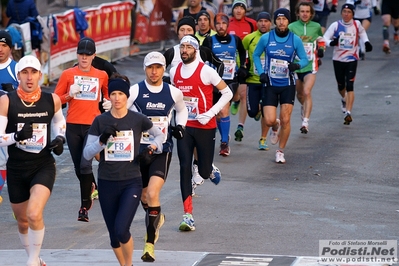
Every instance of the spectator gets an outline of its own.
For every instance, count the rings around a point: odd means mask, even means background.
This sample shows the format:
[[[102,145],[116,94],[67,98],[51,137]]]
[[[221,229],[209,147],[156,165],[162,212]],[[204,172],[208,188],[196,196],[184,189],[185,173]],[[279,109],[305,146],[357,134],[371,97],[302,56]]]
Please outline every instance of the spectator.
[[[6,12],[7,17],[9,17],[8,25],[15,23],[20,24],[24,23],[25,19],[29,17],[31,17],[36,18],[39,14],[36,7],[34,0],[10,0],[7,5]]]

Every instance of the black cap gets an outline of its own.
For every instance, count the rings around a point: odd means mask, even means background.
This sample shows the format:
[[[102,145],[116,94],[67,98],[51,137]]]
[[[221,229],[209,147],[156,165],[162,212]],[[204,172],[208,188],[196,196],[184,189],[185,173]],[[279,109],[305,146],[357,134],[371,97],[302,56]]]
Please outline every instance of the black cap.
[[[11,50],[12,48],[12,40],[11,36],[8,32],[4,30],[0,30],[0,42],[5,43],[10,47]]]
[[[95,44],[94,40],[88,37],[84,37],[79,41],[77,50],[77,54],[82,54],[91,55],[95,54],[96,50]]]

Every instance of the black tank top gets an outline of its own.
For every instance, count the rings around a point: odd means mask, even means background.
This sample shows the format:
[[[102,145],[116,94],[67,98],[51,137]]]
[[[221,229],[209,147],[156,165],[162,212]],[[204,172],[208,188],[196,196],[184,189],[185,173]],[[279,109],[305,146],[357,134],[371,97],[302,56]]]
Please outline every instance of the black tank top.
[[[8,123],[6,129],[6,133],[17,132],[17,123],[28,123],[32,122],[37,123],[47,124],[47,141],[45,147],[38,153],[33,153],[24,151],[16,147],[16,144],[8,146],[9,161],[23,161],[25,162],[37,160],[41,158],[51,156],[50,152],[47,148],[51,140],[51,121],[54,115],[54,101],[51,93],[42,92],[40,99],[31,106],[27,107],[22,102],[15,91],[7,94],[9,98],[8,119]]]

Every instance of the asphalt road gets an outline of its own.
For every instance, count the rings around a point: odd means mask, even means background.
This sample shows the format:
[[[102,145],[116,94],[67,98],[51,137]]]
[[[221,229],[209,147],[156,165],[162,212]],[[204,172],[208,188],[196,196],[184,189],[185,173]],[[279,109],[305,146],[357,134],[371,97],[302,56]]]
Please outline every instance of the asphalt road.
[[[355,85],[355,102],[353,112],[353,122],[348,126],[344,125],[331,59],[331,48],[326,52],[313,92],[314,105],[310,123],[310,132],[305,135],[300,133],[300,107],[297,101],[292,117],[292,127],[290,139],[285,150],[286,164],[275,164],[274,159],[276,147],[269,144],[270,151],[257,151],[257,145],[260,135],[260,124],[252,119],[246,119],[243,142],[231,141],[231,155],[225,158],[218,156],[218,150],[215,151],[215,163],[222,171],[222,181],[216,186],[209,181],[195,190],[198,196],[193,199],[196,231],[182,233],[177,230],[183,213],[179,184],[178,160],[175,152],[169,175],[161,195],[162,211],[167,215],[156,250],[162,252],[172,252],[178,259],[181,251],[218,253],[267,254],[297,256],[318,256],[319,240],[327,239],[348,240],[398,240],[399,197],[398,148],[399,126],[398,122],[399,98],[398,86],[399,66],[399,45],[392,45],[392,53],[386,56],[382,51],[381,17],[375,17],[368,35],[375,49],[366,55],[366,61],[359,61]],[[89,213],[90,223],[76,222],[79,205],[79,187],[67,149],[63,155],[57,158],[57,178],[53,192],[45,211],[46,232],[43,249],[80,250],[92,249],[110,250],[108,235],[97,201]],[[21,249],[15,221],[12,217],[6,188],[3,192],[4,201],[0,208],[0,250],[6,255],[8,250]],[[135,82],[143,80],[142,55],[137,55],[117,62],[116,68]],[[132,234],[136,242],[135,250],[141,251],[144,232],[144,212],[139,208],[131,229]],[[232,124],[230,133],[234,134],[238,116],[231,116]],[[338,15],[333,14],[328,22],[338,19]],[[157,265],[174,265],[161,261]],[[211,262],[200,265],[220,265]],[[291,265],[290,261],[279,265]]]

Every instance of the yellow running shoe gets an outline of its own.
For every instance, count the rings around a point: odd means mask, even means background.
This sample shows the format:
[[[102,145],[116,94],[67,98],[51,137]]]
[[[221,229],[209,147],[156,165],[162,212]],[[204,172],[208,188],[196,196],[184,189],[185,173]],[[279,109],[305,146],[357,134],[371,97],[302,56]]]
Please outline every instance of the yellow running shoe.
[[[150,243],[145,243],[145,244],[142,257],[141,258],[143,262],[155,262],[154,245]]]

